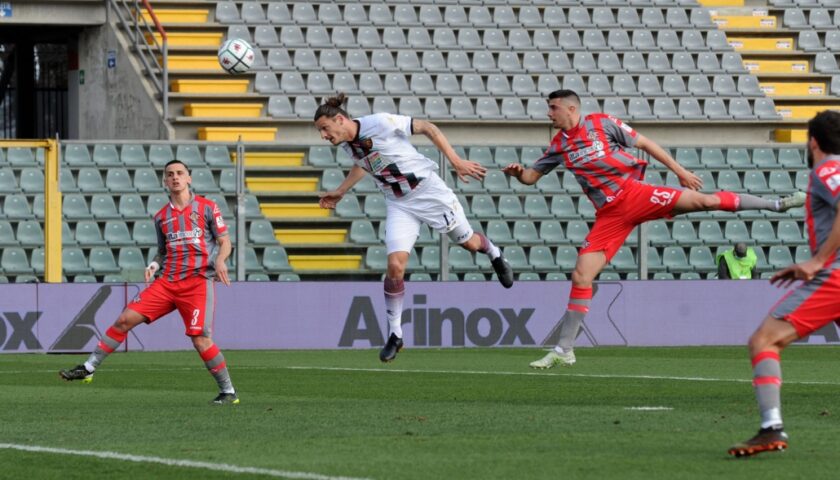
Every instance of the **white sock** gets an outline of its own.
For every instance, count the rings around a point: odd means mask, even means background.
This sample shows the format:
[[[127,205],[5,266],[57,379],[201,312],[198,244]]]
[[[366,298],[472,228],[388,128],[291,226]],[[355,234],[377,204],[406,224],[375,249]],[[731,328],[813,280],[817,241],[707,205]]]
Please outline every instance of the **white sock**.
[[[86,361],[83,365],[88,372],[92,373],[95,371],[95,367],[88,361]]]
[[[401,326],[401,316],[394,319],[389,319],[390,332],[396,335],[397,337],[402,338],[403,334]]]
[[[563,348],[559,346],[555,346],[554,349],[555,352],[560,355],[567,353]]]

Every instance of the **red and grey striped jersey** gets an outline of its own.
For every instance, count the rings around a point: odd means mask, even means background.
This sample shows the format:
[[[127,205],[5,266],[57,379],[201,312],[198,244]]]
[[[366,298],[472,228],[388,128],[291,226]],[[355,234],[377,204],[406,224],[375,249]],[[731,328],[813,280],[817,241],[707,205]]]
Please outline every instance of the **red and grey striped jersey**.
[[[182,210],[177,209],[170,201],[154,217],[158,241],[158,255],[162,276],[171,281],[180,280],[197,275],[211,279],[215,274],[215,263],[219,250],[217,239],[229,233],[218,206],[213,202],[195,194],[188,205]]]
[[[573,174],[585,193],[598,210],[618,196],[626,179],[642,180],[647,163],[626,152],[623,148],[631,148],[636,144],[638,133],[628,125],[613,116],[601,113],[595,113],[583,117],[579,125],[568,131],[560,131],[553,139],[549,148],[533,167],[542,174],[546,174],[562,163]]]
[[[821,246],[826,242],[831,232],[837,213],[837,207],[840,202],[840,155],[829,155],[813,168],[809,178],[808,195],[806,203],[806,225],[811,253],[816,254]],[[835,251],[828,263],[833,263],[838,259]]]

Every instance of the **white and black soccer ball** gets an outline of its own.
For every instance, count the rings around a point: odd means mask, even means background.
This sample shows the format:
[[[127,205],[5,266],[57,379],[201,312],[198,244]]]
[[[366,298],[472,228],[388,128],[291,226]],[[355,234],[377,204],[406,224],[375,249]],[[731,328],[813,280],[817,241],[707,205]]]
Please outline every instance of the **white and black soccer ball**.
[[[247,72],[251,67],[255,58],[254,50],[249,43],[241,39],[228,39],[220,48],[218,52],[218,58],[220,66],[226,71],[231,74],[239,74]]]

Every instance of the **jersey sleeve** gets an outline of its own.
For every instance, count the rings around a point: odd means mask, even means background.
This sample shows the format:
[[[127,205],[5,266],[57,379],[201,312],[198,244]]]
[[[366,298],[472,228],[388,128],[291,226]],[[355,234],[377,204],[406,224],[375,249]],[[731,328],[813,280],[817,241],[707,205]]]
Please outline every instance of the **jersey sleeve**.
[[[832,161],[811,172],[811,194],[823,200],[828,204],[836,207],[840,201],[840,162],[836,161]]]
[[[161,218],[156,216],[154,219],[157,238],[157,253],[154,259],[162,268],[167,257],[167,251],[166,238],[163,231],[162,227]]]
[[[223,219],[219,206],[210,201],[206,210],[209,214],[206,220],[207,224],[210,225],[210,229],[214,237],[217,238],[228,235],[228,228]]]
[[[602,126],[605,133],[610,136],[619,144],[625,147],[631,148],[635,146],[638,138],[638,133],[631,127],[616,117],[609,115],[604,115],[602,118]]]
[[[382,123],[387,125],[387,129],[402,137],[410,137],[412,134],[412,117],[402,115],[388,114],[383,114]]]
[[[544,175],[548,173],[563,162],[563,156],[556,146],[553,143],[544,153],[542,157],[537,160],[531,168],[539,172]]]

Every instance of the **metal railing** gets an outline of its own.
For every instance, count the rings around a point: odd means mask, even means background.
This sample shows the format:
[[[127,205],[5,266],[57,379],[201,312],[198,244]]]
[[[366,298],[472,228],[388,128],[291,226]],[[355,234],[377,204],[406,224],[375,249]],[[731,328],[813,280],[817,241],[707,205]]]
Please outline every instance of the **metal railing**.
[[[164,120],[169,120],[169,110],[168,106],[169,94],[168,49],[168,36],[153,10],[148,0],[109,0],[110,11],[114,12],[120,25],[133,43],[136,52],[148,75],[161,98]],[[144,17],[141,5],[148,13],[151,23]]]

